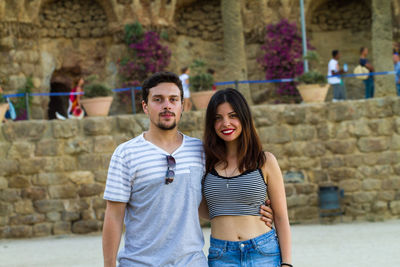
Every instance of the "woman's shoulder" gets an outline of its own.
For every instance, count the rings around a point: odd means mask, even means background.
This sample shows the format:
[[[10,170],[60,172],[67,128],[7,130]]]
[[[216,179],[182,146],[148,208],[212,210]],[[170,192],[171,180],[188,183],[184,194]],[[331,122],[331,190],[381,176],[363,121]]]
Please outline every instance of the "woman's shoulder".
[[[264,164],[263,169],[266,170],[270,169],[272,167],[276,167],[278,164],[277,160],[274,154],[268,151],[264,151],[265,156],[266,160]]]

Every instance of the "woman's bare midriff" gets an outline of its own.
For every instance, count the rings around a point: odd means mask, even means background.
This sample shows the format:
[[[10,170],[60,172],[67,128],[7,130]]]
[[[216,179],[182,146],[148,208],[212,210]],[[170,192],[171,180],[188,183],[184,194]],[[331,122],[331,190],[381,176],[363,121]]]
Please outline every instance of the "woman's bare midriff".
[[[264,222],[260,220],[260,216],[217,216],[211,220],[211,234],[213,238],[230,241],[242,241],[251,239],[266,233],[271,230]]]

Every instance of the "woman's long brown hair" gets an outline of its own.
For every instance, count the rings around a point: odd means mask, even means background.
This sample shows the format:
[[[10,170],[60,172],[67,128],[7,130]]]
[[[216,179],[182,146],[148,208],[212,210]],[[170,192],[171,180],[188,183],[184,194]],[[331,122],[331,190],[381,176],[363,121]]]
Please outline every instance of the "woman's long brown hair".
[[[249,106],[246,100],[240,92],[231,88],[217,91],[210,100],[206,112],[204,138],[203,136],[204,145],[204,149],[206,157],[206,173],[208,173],[214,168],[217,163],[223,163],[227,167],[227,153],[225,143],[216,133],[214,126],[215,123],[217,107],[224,103],[229,103],[238,116],[242,127],[242,132],[240,135],[237,149],[238,159],[238,169],[241,173],[246,170],[254,170],[263,166],[266,160],[259,137],[258,136],[254,124]]]

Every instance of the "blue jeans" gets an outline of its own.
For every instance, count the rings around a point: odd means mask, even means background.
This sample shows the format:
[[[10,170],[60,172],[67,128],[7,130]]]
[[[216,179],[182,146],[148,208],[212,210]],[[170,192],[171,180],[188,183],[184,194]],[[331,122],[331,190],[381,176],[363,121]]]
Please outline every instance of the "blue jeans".
[[[371,76],[367,79],[363,80],[365,87],[365,98],[373,98],[374,96],[374,80]]]
[[[210,245],[208,259],[208,265],[211,267],[254,267],[258,266],[269,267],[276,267],[280,266],[281,260],[280,248],[275,230],[273,228],[271,231],[255,238],[244,241],[228,241],[216,239],[211,236],[210,239]]]

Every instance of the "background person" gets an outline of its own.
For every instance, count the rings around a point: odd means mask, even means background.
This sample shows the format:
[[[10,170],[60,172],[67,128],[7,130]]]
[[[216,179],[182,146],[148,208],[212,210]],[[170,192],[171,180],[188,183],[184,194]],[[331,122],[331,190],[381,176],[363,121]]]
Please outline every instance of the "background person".
[[[203,190],[205,198],[201,205],[202,214],[208,209],[211,222],[211,234],[208,260],[209,266],[291,266],[291,238],[284,184],[282,174],[276,159],[272,153],[262,151],[262,147],[253,122],[249,106],[241,93],[233,89],[230,88],[218,91],[211,97],[206,113],[204,139],[204,147],[206,158],[206,175],[203,182]],[[268,197],[271,201],[276,232],[259,220],[259,209]]]
[[[370,72],[374,72],[374,68],[373,68],[372,64],[370,64],[367,58],[368,52],[368,48],[364,47],[361,47],[360,50],[360,55],[359,64],[362,66],[367,68]],[[374,79],[373,75],[369,75],[367,79],[363,80],[363,82],[365,86],[365,98],[372,98],[374,95]]]
[[[75,93],[79,93],[83,92],[84,79],[80,76],[74,83],[75,85],[71,91],[71,93],[69,97],[69,104],[67,112],[68,116],[68,118],[76,118],[80,119],[83,118],[84,114],[84,110],[82,109],[80,100],[81,96],[80,94],[73,94]]]
[[[395,77],[396,87],[397,95],[400,96],[400,57],[398,53],[394,53],[396,54],[393,54],[394,65],[395,73]]]
[[[190,111],[192,107],[192,103],[190,99],[189,80],[190,69],[187,67],[183,67],[181,70],[181,74],[179,77],[179,78],[181,81],[183,87],[184,101],[184,111]]]
[[[334,77],[328,77],[328,83],[332,85],[333,89],[333,102],[344,100],[346,99],[346,91],[343,80],[340,76],[336,76]],[[328,76],[336,75],[340,75],[346,72],[342,69],[340,69],[339,61],[340,57],[340,54],[338,50],[333,50],[332,53],[332,57],[328,64]]]

